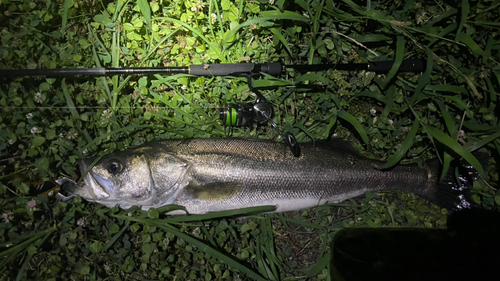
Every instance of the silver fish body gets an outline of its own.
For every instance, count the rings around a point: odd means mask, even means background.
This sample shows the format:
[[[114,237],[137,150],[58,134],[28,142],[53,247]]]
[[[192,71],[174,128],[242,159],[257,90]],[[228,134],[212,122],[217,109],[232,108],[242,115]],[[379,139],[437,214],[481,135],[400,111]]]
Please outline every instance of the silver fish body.
[[[85,185],[74,193],[90,201],[97,202],[112,207],[118,204],[125,209],[134,206],[142,206],[144,210],[169,204],[178,204],[186,207],[189,213],[196,214],[263,205],[275,205],[277,212],[305,209],[326,203],[339,202],[371,191],[388,190],[392,189],[409,191],[427,197],[432,193],[437,183],[437,173],[427,165],[420,167],[416,164],[400,165],[389,171],[380,171],[374,167],[384,162],[369,159],[362,156],[347,142],[342,140],[335,140],[329,143],[321,142],[300,144],[302,152],[300,157],[294,157],[286,145],[272,141],[249,139],[226,138],[220,139],[163,140],[151,142],[139,147],[105,156],[95,165],[85,177]],[[92,161],[88,159],[80,162],[82,174]]]

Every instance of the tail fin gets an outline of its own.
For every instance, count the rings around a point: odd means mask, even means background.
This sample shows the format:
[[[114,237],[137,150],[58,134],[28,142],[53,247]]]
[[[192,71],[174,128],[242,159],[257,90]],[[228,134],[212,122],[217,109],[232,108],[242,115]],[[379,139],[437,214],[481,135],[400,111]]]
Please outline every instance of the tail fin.
[[[478,179],[478,173],[467,161],[456,161],[452,162],[450,169],[443,179],[439,181],[439,171],[441,171],[440,163],[436,158],[427,163],[431,170],[431,172],[436,179],[437,183],[434,188],[421,196],[432,202],[451,211],[455,211],[473,208],[475,205],[471,197],[471,190],[473,186],[473,182]],[[486,171],[490,157],[486,153],[475,153],[474,155]]]

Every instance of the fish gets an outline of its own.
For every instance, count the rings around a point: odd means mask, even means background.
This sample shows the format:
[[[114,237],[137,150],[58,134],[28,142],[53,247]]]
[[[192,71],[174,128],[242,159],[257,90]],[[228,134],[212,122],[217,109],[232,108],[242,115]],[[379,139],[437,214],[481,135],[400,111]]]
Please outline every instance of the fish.
[[[365,157],[349,142],[342,139],[301,143],[301,157],[294,157],[286,144],[269,140],[237,138],[216,138],[212,139],[182,139],[156,140],[140,146],[104,156],[92,167],[95,158],[79,160],[79,164],[84,184],[75,190],[75,194],[89,201],[99,203],[109,207],[119,206],[125,210],[138,205],[144,210],[172,204],[184,206],[189,214],[198,214],[258,206],[276,206],[275,213],[306,209],[328,203],[336,203],[371,192],[386,190],[399,190],[413,193],[450,209],[471,208],[471,203],[467,194],[474,179],[470,177],[473,173],[467,171],[463,177],[447,176],[443,181],[439,181],[440,169],[439,161],[431,160],[422,164],[399,164],[387,171],[376,169],[385,162]]]

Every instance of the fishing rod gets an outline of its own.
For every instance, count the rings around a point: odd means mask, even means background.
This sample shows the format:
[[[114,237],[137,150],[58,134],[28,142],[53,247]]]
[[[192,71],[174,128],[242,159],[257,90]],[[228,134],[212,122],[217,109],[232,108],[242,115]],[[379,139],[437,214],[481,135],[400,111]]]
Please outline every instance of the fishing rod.
[[[30,69],[0,70],[0,78],[15,77],[27,77],[41,76],[45,77],[68,76],[102,76],[125,75],[180,74],[188,74],[198,76],[239,76],[242,74],[248,74],[257,75],[261,73],[265,73],[274,76],[279,76],[288,69],[293,69],[299,72],[310,72],[323,71],[331,69],[353,71],[358,71],[365,70],[377,73],[389,72],[395,61],[377,61],[368,63],[332,64],[304,65],[287,65],[277,62],[259,64],[249,63],[227,64],[213,64],[193,65],[181,67],[148,67],[126,68],[78,68],[56,69]],[[425,65],[423,61],[419,59],[403,60],[398,71],[401,72],[420,72],[424,71]]]
[[[227,107],[220,112],[220,119],[225,127],[229,127],[229,135],[232,135],[232,127],[270,124],[280,135],[295,157],[300,157],[300,147],[294,135],[290,132],[283,134],[276,123],[272,120],[274,116],[274,110],[272,105],[257,89],[252,86],[252,78],[263,73],[273,76],[279,76],[289,68],[301,73],[306,72],[324,71],[331,69],[353,71],[365,70],[377,73],[389,72],[394,65],[394,61],[377,61],[363,64],[358,63],[342,64],[296,65],[287,65],[280,62],[275,62],[259,64],[250,63],[228,64],[213,64],[193,65],[182,67],[149,67],[127,68],[79,68],[57,69],[32,69],[0,70],[0,78],[27,77],[41,76],[46,77],[69,76],[102,76],[125,75],[178,74],[188,74],[196,76],[233,76],[246,77],[249,89],[256,95],[256,103],[228,103]],[[403,60],[398,68],[398,72],[423,72],[426,64],[419,59]]]
[[[309,65],[288,65],[277,62],[258,64],[251,63],[229,64],[214,64],[192,65],[185,67],[149,67],[127,68],[79,68],[57,69],[30,69],[0,70],[0,79],[20,77],[32,77],[85,76],[141,75],[164,74],[188,74],[196,76],[231,76],[246,77],[249,89],[256,95],[255,103],[228,103],[226,108],[220,111],[220,119],[224,126],[229,128],[229,135],[231,135],[233,127],[253,126],[253,124],[262,125],[269,123],[280,135],[295,157],[300,157],[300,147],[294,135],[290,132],[283,134],[276,123],[271,119],[275,116],[272,104],[267,101],[260,91],[252,86],[252,78],[263,73],[273,76],[279,76],[289,69],[301,73],[308,72],[325,71],[331,69],[351,71],[359,71],[364,70],[379,73],[385,73],[391,71],[395,61],[377,61],[363,64],[331,64]],[[31,184],[35,193],[54,196],[61,201],[67,201],[74,197],[72,192],[78,184],[71,179],[65,177],[53,182],[39,182]],[[402,60],[397,72],[423,72],[425,68],[425,62],[419,59]]]

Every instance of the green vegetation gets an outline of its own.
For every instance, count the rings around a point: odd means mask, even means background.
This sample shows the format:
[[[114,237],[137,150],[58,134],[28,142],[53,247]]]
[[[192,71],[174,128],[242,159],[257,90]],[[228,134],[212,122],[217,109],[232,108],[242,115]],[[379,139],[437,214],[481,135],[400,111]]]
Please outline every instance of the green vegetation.
[[[387,169],[401,161],[421,161],[438,156],[447,168],[453,158],[463,158],[476,168],[485,180],[476,182],[472,197],[482,208],[497,209],[500,204],[497,167],[492,159],[489,170],[483,170],[472,153],[482,151],[498,157],[500,150],[500,126],[497,107],[500,78],[499,4],[494,1],[410,1],[255,0],[251,1],[207,0],[106,1],[92,0],[0,0],[0,69],[37,68],[172,66],[209,63],[266,62],[281,60],[288,64],[345,63],[395,59],[395,67],[385,76],[367,72],[330,71],[304,74],[290,72],[280,78],[263,77],[253,82],[276,107],[275,121],[286,131],[292,131],[301,142],[326,138],[331,134],[351,140],[366,156],[388,160]],[[329,279],[329,248],[334,234],[343,227],[358,226],[376,227],[399,226],[442,228],[446,225],[447,212],[414,195],[397,192],[367,194],[365,198],[287,214],[256,215],[270,210],[266,207],[200,216],[169,217],[165,213],[173,206],[151,211],[111,209],[76,198],[66,203],[42,196],[30,197],[27,182],[78,177],[76,159],[106,154],[155,139],[221,137],[225,130],[218,122],[218,110],[228,101],[242,102],[254,100],[244,79],[233,77],[202,78],[185,75],[153,76],[121,77],[22,78],[0,81],[0,221],[0,280],[99,280],[185,280],[205,279],[262,280]],[[427,68],[424,73],[397,74],[397,67],[404,58],[426,58]],[[280,139],[272,128],[236,128],[233,135],[256,138]],[[248,214],[244,219],[231,219],[236,214]]]

